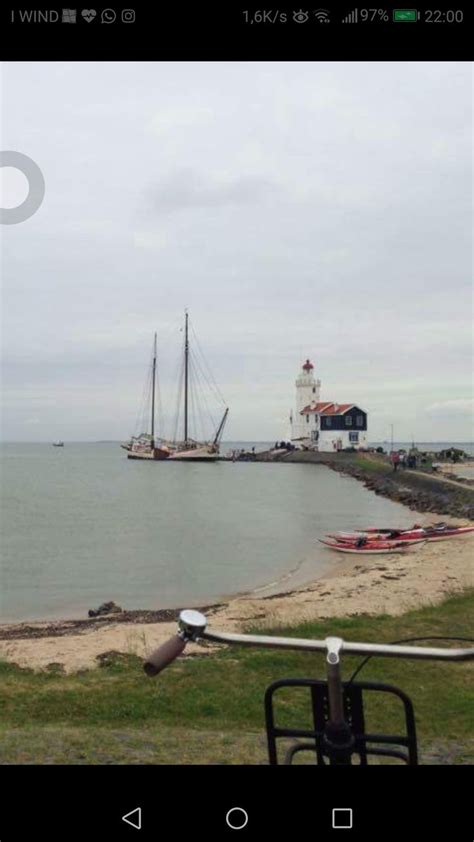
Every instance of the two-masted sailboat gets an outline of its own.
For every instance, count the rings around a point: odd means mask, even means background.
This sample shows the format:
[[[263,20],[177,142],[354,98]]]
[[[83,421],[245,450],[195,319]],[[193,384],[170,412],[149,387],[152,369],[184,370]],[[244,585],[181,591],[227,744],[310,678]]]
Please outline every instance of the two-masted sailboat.
[[[154,336],[151,381],[151,410],[150,433],[144,432],[137,436],[133,436],[127,444],[121,446],[128,451],[128,458],[132,459],[153,460],[160,460],[168,458],[170,454],[170,448],[163,442],[155,437],[155,420],[156,386],[157,348],[157,335],[155,332]]]
[[[131,459],[196,461],[215,461],[219,458],[220,442],[229,411],[227,406],[212,438],[206,441],[200,441],[192,437],[190,433],[190,398],[195,401],[195,394],[191,387],[190,377],[191,373],[190,358],[189,325],[188,312],[185,313],[184,363],[183,378],[184,382],[183,399],[184,406],[183,419],[183,438],[170,440],[156,436],[155,425],[157,362],[156,333],[154,338],[151,379],[151,398],[150,431],[131,438],[127,444],[121,445],[128,451],[127,456]]]

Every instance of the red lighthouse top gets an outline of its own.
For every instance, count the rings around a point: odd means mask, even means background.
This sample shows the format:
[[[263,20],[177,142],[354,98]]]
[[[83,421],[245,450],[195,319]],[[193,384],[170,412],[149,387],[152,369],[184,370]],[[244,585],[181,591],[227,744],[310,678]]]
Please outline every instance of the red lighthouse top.
[[[312,363],[311,363],[309,359],[307,359],[303,366],[302,365],[303,370],[308,372],[314,369],[314,367]]]

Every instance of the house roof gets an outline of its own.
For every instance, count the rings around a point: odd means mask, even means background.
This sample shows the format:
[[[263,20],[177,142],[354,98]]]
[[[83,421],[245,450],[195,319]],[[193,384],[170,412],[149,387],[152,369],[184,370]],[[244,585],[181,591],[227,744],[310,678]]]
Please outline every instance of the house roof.
[[[339,404],[335,403],[323,410],[322,415],[339,415],[344,414],[356,405],[352,404]]]
[[[333,406],[333,402],[324,401],[326,402],[313,402],[301,410],[300,414],[305,414],[314,412],[315,413],[321,413],[323,409],[327,407]]]
[[[314,402],[302,409],[300,414],[305,414],[316,413],[325,416],[342,415],[352,408],[357,405],[353,404],[340,404],[332,402]]]

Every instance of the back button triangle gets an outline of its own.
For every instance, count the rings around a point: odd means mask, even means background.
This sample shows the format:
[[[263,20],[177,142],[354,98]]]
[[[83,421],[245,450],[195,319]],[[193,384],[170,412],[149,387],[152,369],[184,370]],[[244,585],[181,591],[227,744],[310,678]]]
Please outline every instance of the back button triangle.
[[[142,825],[142,812],[140,807],[122,816],[122,820],[126,823],[137,829],[141,829]]]

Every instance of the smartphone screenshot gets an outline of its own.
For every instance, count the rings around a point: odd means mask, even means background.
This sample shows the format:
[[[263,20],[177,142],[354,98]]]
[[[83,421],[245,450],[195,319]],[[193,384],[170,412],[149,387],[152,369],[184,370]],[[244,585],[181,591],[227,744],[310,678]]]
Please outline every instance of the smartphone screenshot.
[[[2,345],[0,635],[0,839],[153,839],[181,833],[207,839],[272,837],[371,840],[439,835],[472,842],[474,827],[466,793],[474,761],[474,495],[472,290],[472,10],[461,2],[446,8],[297,4],[274,7],[241,3],[219,6],[5,7],[2,12],[1,273]]]

